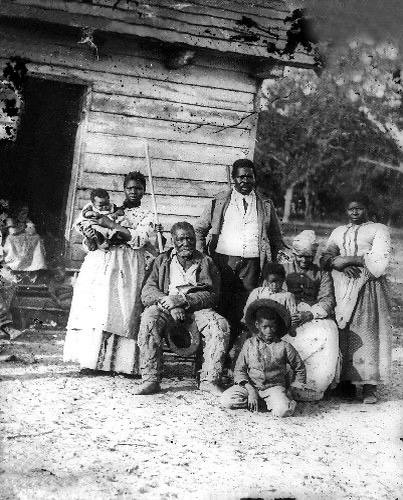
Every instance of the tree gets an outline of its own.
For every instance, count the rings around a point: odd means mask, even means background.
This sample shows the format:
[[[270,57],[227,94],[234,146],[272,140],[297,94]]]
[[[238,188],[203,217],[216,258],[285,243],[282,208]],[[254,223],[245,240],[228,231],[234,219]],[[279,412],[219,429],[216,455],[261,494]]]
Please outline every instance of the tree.
[[[393,176],[385,175],[385,165],[397,169],[403,154],[399,140],[399,113],[401,105],[401,84],[398,80],[395,59],[396,49],[390,45],[374,46],[357,41],[344,47],[344,53],[338,55],[318,77],[314,72],[292,68],[285,71],[282,79],[265,81],[266,111],[262,112],[259,121],[256,155],[255,159],[260,168],[261,177],[267,181],[268,175],[276,177],[284,198],[284,222],[289,220],[293,192],[296,187],[302,187],[305,200],[305,215],[307,219],[312,217],[314,203],[318,198],[319,191],[324,192],[329,185],[337,192],[337,185],[346,192],[346,182],[354,183],[354,187],[368,187],[368,180],[381,173],[390,184]],[[375,53],[371,59],[367,54],[370,48]]]

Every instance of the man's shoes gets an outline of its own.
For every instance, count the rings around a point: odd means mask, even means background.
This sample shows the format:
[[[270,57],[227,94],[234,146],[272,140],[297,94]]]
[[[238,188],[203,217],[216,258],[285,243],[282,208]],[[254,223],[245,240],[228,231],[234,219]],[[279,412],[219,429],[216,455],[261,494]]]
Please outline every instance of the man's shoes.
[[[199,387],[199,391],[200,390],[204,392],[208,392],[214,395],[219,396],[222,394],[223,390],[219,385],[213,382],[201,382]]]
[[[159,383],[160,382],[145,382],[139,386],[138,389],[135,390],[134,394],[137,395],[150,395],[155,394],[161,391],[161,387]]]
[[[3,325],[0,329],[0,340],[14,340],[18,337],[23,334],[23,332],[13,327],[9,324],[5,325]]]
[[[363,403],[366,404],[373,404],[377,403],[378,400],[377,395],[377,387],[376,385],[364,384],[363,389],[362,398],[363,396]]]

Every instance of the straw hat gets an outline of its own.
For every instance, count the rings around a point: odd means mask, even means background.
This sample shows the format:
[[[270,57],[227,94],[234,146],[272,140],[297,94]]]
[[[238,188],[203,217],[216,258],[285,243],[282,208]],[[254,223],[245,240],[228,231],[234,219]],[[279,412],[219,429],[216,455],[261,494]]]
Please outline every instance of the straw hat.
[[[279,335],[282,337],[287,334],[290,328],[291,324],[291,320],[290,315],[287,309],[281,304],[273,300],[269,299],[258,299],[251,303],[248,307],[245,316],[245,322],[251,332],[256,333],[255,320],[257,310],[261,308],[266,308],[271,310],[275,312],[280,320],[280,330]]]
[[[200,334],[195,322],[191,319],[190,319],[181,324],[177,323],[169,328],[166,334],[166,342],[171,351],[181,356],[190,356],[196,353],[200,345]]]

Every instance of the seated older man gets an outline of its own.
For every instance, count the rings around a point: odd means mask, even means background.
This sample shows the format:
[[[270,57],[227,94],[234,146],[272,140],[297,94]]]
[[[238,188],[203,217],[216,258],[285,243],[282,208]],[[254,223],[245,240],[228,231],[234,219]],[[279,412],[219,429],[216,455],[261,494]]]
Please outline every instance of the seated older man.
[[[213,309],[218,301],[220,289],[220,275],[212,259],[196,250],[196,238],[193,226],[186,222],[177,222],[171,229],[174,248],[156,258],[151,272],[142,290],[142,301],[146,308],[142,316],[138,341],[140,352],[140,366],[143,383],[135,394],[147,395],[159,392],[162,373],[162,364],[163,352],[162,347],[164,332],[189,319],[194,321],[196,326],[204,340],[204,356],[200,378],[200,390],[221,394],[220,381],[229,340],[229,327],[227,321]]]

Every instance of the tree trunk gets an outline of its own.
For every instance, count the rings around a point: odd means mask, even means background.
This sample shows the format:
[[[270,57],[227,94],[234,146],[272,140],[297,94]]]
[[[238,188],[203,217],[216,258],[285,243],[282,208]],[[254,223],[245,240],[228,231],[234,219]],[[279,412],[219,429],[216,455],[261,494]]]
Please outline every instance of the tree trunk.
[[[284,207],[283,222],[288,223],[290,219],[293,194],[296,183],[292,183],[286,190],[286,192],[284,198]]]
[[[310,178],[308,177],[305,182],[303,191],[304,195],[305,205],[305,212],[304,217],[306,221],[310,221],[312,220],[313,212],[313,201],[312,203],[313,198],[311,189],[311,185]]]

